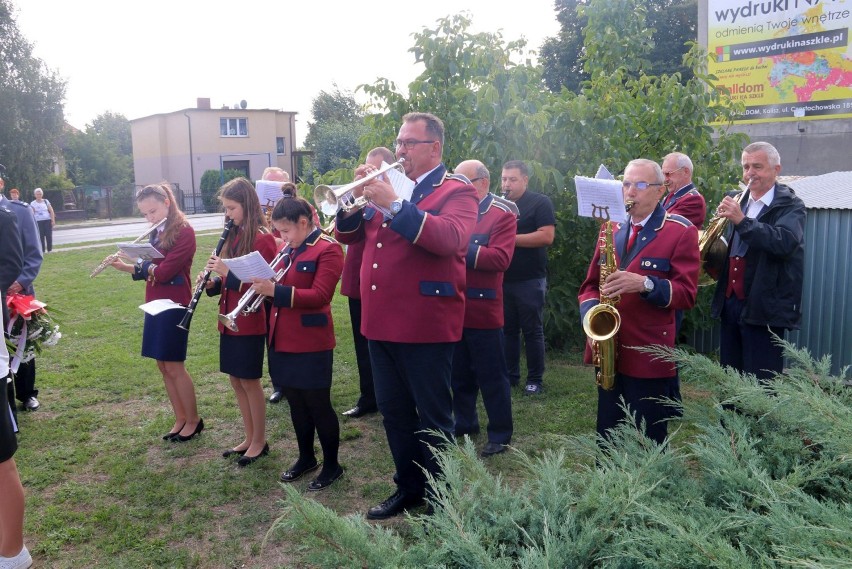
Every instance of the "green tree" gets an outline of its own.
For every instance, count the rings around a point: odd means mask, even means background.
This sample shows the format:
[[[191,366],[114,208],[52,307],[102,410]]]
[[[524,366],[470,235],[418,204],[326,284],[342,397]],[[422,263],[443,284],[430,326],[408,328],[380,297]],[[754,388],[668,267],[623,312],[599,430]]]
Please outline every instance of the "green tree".
[[[682,80],[688,80],[692,75],[692,69],[682,61],[689,49],[687,43],[697,41],[697,0],[650,0],[641,6],[646,24],[646,30],[651,32],[649,49],[643,51],[643,70],[650,75],[680,73]],[[561,26],[559,35],[546,39],[541,49],[541,59],[544,67],[543,76],[549,89],[557,93],[563,87],[579,93],[582,81],[587,81],[590,77],[584,66],[587,54],[585,49],[584,32],[588,21],[585,11],[591,0],[556,0],[557,18]],[[623,26],[626,20],[634,19],[633,13],[621,13],[622,22],[612,21],[614,39],[623,38],[630,42],[627,30],[631,25]]]
[[[53,71],[48,69],[41,60],[32,55],[32,46],[18,29],[12,5],[9,0],[0,0],[0,80],[0,161],[6,168],[11,184],[23,188],[33,188],[43,176],[51,171],[53,162],[59,151],[55,143],[61,136],[64,124],[62,103],[65,92],[65,82]]]
[[[76,132],[68,136],[66,142],[66,168],[70,179],[77,185],[114,186],[133,182],[133,163],[129,121],[122,115],[108,112],[98,116],[92,123],[86,126],[85,132]]]
[[[217,170],[206,170],[203,174],[200,183],[203,204],[207,212],[216,212],[221,210],[220,204],[217,198],[219,189],[225,183],[235,178],[244,176],[243,171],[232,169],[221,171]]]
[[[363,114],[352,93],[341,91],[335,84],[333,92],[322,91],[312,101],[312,116],[314,120],[308,123],[308,133],[305,139],[305,146],[315,152],[311,164],[314,169],[322,173],[346,166],[360,155],[359,138],[365,134],[366,127]]]

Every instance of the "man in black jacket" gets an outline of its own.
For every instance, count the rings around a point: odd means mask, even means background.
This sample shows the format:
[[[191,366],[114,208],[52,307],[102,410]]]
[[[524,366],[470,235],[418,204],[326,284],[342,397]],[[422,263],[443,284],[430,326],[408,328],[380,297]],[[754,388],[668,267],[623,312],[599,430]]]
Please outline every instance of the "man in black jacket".
[[[719,205],[718,214],[729,220],[734,229],[729,248],[729,261],[720,274],[712,305],[712,315],[721,319],[720,363],[754,375],[759,379],[768,379],[783,370],[783,350],[773,340],[773,334],[783,338],[785,330],[798,328],[801,320],[801,304],[804,261],[804,229],[806,217],[805,205],[790,188],[775,181],[781,169],[779,152],[765,141],[747,145],[742,154],[743,179],[750,183],[748,199],[742,208],[734,197],[726,196]]]

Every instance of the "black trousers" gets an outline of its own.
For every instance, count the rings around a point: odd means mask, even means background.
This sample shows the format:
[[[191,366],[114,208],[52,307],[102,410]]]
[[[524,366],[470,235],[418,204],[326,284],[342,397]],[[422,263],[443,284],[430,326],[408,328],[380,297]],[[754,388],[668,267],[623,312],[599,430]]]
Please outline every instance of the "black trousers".
[[[348,303],[352,327],[356,358],[359,375],[360,395],[357,405],[361,409],[369,411],[377,408],[374,385],[372,367],[370,357],[368,341],[361,333],[361,299],[348,298]]]
[[[15,392],[15,396],[17,400],[23,403],[31,397],[37,397],[39,391],[35,388],[36,370],[36,360],[33,359],[25,363],[20,364],[17,372],[14,377]]]

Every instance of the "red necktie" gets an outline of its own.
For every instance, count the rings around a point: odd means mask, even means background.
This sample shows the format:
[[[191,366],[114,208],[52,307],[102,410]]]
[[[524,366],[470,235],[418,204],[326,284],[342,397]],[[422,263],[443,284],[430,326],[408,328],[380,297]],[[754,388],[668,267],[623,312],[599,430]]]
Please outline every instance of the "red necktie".
[[[628,241],[627,248],[628,254],[632,249],[634,244],[638,233],[642,228],[642,224],[633,224],[632,227],[632,231]]]

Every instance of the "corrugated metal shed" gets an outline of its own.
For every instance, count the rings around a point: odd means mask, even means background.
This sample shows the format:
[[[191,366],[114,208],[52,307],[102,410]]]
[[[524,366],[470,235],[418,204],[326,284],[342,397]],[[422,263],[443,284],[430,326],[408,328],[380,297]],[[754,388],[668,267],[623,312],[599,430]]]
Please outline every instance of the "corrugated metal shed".
[[[807,177],[779,177],[780,182],[789,185],[804,202],[807,208],[807,218],[805,230],[805,258],[801,329],[788,334],[788,339],[798,346],[808,349],[817,359],[830,354],[832,361],[832,374],[838,374],[843,367],[852,366],[852,172],[834,172],[822,175]],[[719,350],[718,327],[711,330],[697,331],[690,342],[697,350],[707,353]]]

